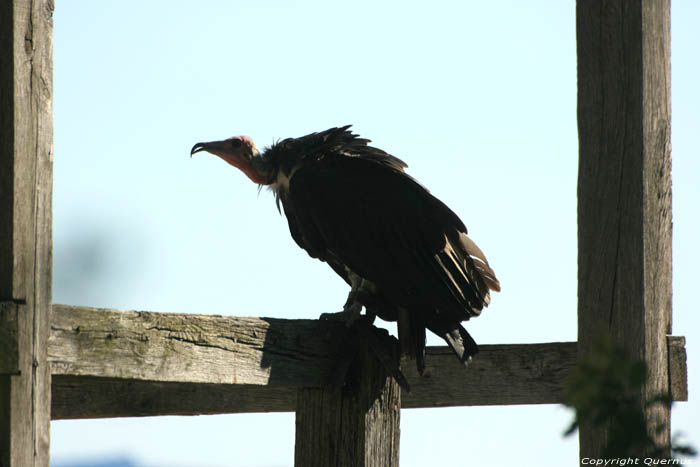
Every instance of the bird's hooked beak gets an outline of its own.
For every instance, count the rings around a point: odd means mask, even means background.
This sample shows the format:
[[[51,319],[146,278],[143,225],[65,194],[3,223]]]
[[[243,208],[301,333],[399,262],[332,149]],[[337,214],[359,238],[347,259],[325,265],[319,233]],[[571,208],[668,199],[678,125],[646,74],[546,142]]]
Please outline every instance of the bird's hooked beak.
[[[198,152],[205,151],[207,143],[202,142],[198,142],[192,147],[191,152],[191,156]]]
[[[233,156],[233,154],[227,154],[227,153],[232,153],[232,147],[227,148],[226,142],[230,143],[227,139],[223,141],[203,142],[199,142],[194,145],[191,150],[191,156],[199,152],[205,151],[223,158],[225,158],[225,155]]]
[[[242,137],[233,137],[228,139],[220,141],[204,142],[196,143],[191,150],[191,156],[199,152],[206,151],[219,157],[234,166],[242,170],[249,162],[254,152],[254,146],[250,140],[250,144]]]
[[[215,155],[242,171],[254,182],[260,184],[266,184],[267,181],[264,175],[254,163],[254,160],[259,153],[251,138],[246,136],[237,136],[222,141],[202,142],[197,143],[192,147],[190,155],[200,152],[205,151]]]

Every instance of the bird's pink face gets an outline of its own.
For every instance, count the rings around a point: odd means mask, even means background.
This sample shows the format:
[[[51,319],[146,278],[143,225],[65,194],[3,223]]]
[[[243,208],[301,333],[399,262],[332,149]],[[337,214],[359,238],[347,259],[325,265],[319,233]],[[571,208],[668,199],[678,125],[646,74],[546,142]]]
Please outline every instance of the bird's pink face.
[[[201,151],[205,151],[215,155],[241,170],[254,182],[260,184],[267,184],[268,182],[265,176],[254,167],[253,158],[258,156],[259,152],[250,136],[236,136],[221,141],[217,141],[198,143],[194,145],[191,151],[191,155]]]

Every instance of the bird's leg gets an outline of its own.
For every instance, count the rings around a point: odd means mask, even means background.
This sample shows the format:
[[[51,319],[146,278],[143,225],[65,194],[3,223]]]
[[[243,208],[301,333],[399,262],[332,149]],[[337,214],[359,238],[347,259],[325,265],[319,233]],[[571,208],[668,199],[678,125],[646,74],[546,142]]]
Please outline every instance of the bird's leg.
[[[358,300],[359,296],[362,292],[358,290],[351,290],[349,294],[343,310],[341,313],[346,317],[346,325],[350,326],[360,317],[363,306],[362,302]]]
[[[350,326],[360,317],[363,306],[362,296],[366,293],[362,290],[365,280],[355,274],[350,274],[351,288],[347,299],[342,311],[337,313],[323,313],[319,319],[330,320],[344,321],[348,327]]]

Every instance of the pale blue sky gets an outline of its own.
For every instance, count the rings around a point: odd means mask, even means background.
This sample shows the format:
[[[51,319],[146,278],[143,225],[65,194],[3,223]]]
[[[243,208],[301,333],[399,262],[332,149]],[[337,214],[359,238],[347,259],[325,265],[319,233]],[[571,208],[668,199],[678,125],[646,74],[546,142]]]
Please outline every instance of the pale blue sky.
[[[55,277],[54,301],[61,303],[170,312],[309,318],[341,309],[348,287],[325,264],[312,260],[294,244],[271,196],[224,162],[208,155],[188,156],[193,143],[247,133],[262,147],[275,140],[350,123],[377,146],[407,161],[411,174],[460,215],[499,276],[504,292],[495,295],[490,308],[467,326],[479,344],[572,341],[576,339],[576,188],[577,166],[575,22],[574,1],[504,2],[336,2],[116,1],[84,2],[65,0],[55,6],[55,172],[54,195]],[[73,457],[126,455],[146,466],[280,466],[293,464],[294,414],[268,414],[53,422],[52,454],[57,461]],[[577,456],[577,439],[561,439],[572,414],[557,405],[403,410],[400,464],[405,467],[433,465],[573,465]],[[699,261],[697,204],[700,199],[698,58],[700,4],[694,0],[674,0],[672,13],[674,262],[674,335],[687,335],[691,398],[700,368],[695,358],[700,336],[695,289]],[[672,425],[700,446],[700,403],[693,401],[675,405]],[[75,251],[95,249],[91,264],[75,264]]]

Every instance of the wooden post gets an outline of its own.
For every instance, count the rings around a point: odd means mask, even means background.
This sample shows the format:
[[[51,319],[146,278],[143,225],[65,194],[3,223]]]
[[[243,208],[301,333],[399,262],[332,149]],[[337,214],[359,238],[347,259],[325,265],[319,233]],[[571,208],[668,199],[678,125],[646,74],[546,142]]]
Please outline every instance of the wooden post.
[[[579,167],[578,190],[578,342],[579,358],[590,354],[596,335],[603,330],[609,331],[616,341],[649,365],[649,378],[642,395],[642,401],[669,390],[669,375],[666,336],[671,326],[671,204],[669,0],[577,0],[577,15]],[[580,432],[580,459],[599,457],[608,430],[596,430],[583,426]],[[653,411],[647,408],[647,418],[650,424],[665,423],[666,428],[656,435],[657,442],[668,444],[670,427],[669,409],[657,406]]]
[[[401,399],[401,388],[395,380],[389,377],[375,356],[362,349],[349,372],[349,386],[343,389],[304,388],[298,391],[296,418],[295,466],[325,467],[331,465],[341,467],[399,467],[399,430]]]
[[[5,352],[0,359],[0,467],[49,466],[50,399],[50,371],[47,355],[51,301],[51,262],[52,126],[52,2],[36,0],[12,0],[0,2],[0,300],[6,302],[0,309],[0,336]]]

